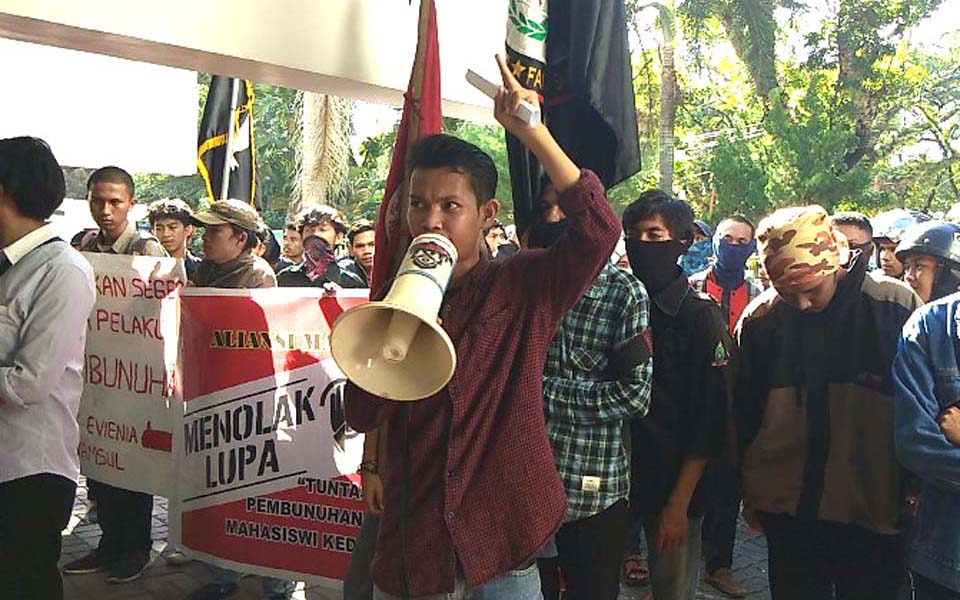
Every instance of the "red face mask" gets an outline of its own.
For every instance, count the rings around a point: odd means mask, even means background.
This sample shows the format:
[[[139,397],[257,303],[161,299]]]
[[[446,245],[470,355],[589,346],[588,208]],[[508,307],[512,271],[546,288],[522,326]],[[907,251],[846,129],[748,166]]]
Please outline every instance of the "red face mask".
[[[323,277],[327,272],[330,266],[336,259],[333,250],[325,240],[315,235],[310,235],[303,242],[305,264],[304,273],[310,281],[314,281]]]

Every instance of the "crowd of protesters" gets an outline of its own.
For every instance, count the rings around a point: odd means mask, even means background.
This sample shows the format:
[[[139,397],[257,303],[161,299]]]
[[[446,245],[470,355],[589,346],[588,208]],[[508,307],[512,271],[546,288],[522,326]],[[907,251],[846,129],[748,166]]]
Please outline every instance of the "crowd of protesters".
[[[596,175],[573,164],[543,125],[529,126],[510,115],[519,100],[538,101],[506,72],[496,103],[496,119],[537,157],[545,172],[535,221],[521,236],[498,220],[497,170],[486,152],[453,136],[435,135],[419,140],[410,153],[408,224],[411,234],[440,233],[454,242],[459,256],[440,316],[461,360],[443,391],[400,409],[348,382],[345,393],[346,421],[367,436],[360,470],[367,514],[344,587],[345,599],[433,598],[616,600],[621,585],[648,586],[653,600],[694,600],[700,577],[731,598],[751,593],[733,574],[733,547],[739,517],[766,536],[771,596],[776,600],[960,599],[960,226],[900,209],[879,214],[829,213],[816,204],[777,210],[757,223],[734,213],[712,226],[696,218],[691,204],[658,190],[644,192],[617,218]],[[77,417],[87,317],[96,297],[91,267],[46,223],[64,197],[64,176],[49,147],[35,137],[0,140],[0,572],[0,598],[62,598],[62,578],[104,571],[110,584],[139,578],[150,560],[152,496],[88,480],[90,509],[103,531],[98,548],[58,568],[61,532],[69,518],[79,473]],[[173,257],[182,260],[192,285],[221,288],[310,287],[369,288],[376,230],[368,220],[349,224],[333,206],[311,205],[286,223],[281,244],[252,207],[237,200],[216,201],[196,213],[182,200],[159,200],[148,207],[149,230],[127,218],[136,200],[133,178],[115,166],[93,173],[86,190],[97,230],[78,234],[73,245],[86,252]],[[225,599],[237,593],[240,573],[210,566],[210,582],[188,596],[195,600]],[[290,598],[292,581],[264,577],[263,598]],[[202,228],[202,248],[195,256],[192,240]],[[173,551],[166,558],[176,565],[190,560]]]
[[[62,598],[61,570],[56,567],[60,552],[60,533],[70,516],[78,474],[76,415],[80,396],[85,322],[92,305],[94,290],[89,264],[63,241],[48,221],[66,194],[62,172],[47,144],[35,138],[14,138],[0,141],[0,293],[0,355],[0,435],[6,453],[0,467],[0,558],[0,598]],[[162,199],[148,205],[148,226],[141,228],[129,218],[136,201],[134,180],[124,169],[111,166],[96,170],[87,181],[87,200],[97,229],[79,232],[70,243],[83,252],[181,258],[189,283],[203,287],[252,289],[278,286],[314,286],[367,287],[373,259],[374,227],[369,221],[358,220],[349,229],[339,211],[324,205],[311,206],[288,222],[282,247],[254,208],[238,200],[217,201],[198,213],[181,199]],[[150,560],[153,496],[87,479],[88,520],[98,523],[102,533],[96,550],[61,567],[64,575],[85,575],[105,571],[107,583],[123,584],[141,577]],[[224,598],[236,593],[240,573],[210,566],[211,582],[189,595],[193,599]],[[295,586],[289,581],[263,577],[264,598],[289,598]],[[190,561],[180,551],[171,550],[165,559],[176,566]],[[203,229],[200,257],[194,254],[192,245],[197,229]]]

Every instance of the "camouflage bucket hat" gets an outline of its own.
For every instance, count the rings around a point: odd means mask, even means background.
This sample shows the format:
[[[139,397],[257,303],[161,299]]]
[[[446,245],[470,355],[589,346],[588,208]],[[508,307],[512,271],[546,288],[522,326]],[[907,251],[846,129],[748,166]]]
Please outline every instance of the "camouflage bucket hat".
[[[849,246],[845,237],[829,223],[827,211],[817,205],[782,209],[765,218],[758,227],[758,244],[760,256],[771,282],[778,288],[787,288],[804,286],[836,272],[849,261]]]
[[[260,229],[262,223],[259,215],[253,207],[242,201],[234,199],[214,202],[208,209],[193,214],[193,219],[198,226],[207,226],[231,224],[247,231],[256,232]]]

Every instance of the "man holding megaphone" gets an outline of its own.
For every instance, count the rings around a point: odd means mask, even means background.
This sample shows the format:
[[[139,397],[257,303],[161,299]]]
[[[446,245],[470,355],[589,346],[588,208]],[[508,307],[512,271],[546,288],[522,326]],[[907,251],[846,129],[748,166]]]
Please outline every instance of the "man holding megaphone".
[[[579,170],[542,124],[530,126],[512,115],[521,102],[538,103],[537,94],[522,87],[498,57],[503,83],[495,98],[495,116],[502,125],[536,155],[559,194],[559,204],[570,222],[569,229],[551,248],[525,251],[505,262],[493,262],[482,253],[483,231],[492,225],[500,205],[494,197],[498,176],[492,159],[475,146],[451,136],[437,135],[421,139],[410,152],[408,227],[415,239],[388,295],[377,294],[371,308],[344,314],[333,329],[333,354],[350,379],[345,390],[346,420],[355,429],[368,432],[386,422],[390,468],[385,475],[385,501],[373,571],[376,598],[468,598],[530,600],[541,598],[535,556],[564,520],[566,500],[545,430],[542,399],[542,378],[545,356],[559,321],[592,283],[614,249],[620,234],[619,221],[605,199],[602,183],[592,172]],[[389,399],[421,399],[403,404]]]

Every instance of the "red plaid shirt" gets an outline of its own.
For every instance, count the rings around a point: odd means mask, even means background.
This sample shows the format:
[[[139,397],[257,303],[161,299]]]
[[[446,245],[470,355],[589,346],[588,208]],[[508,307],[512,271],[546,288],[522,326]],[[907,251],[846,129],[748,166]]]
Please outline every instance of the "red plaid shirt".
[[[620,235],[619,220],[606,201],[602,185],[593,172],[583,171],[578,184],[560,196],[560,205],[571,224],[566,235],[550,249],[525,251],[501,263],[484,259],[447,293],[441,312],[444,327],[455,344],[458,358],[457,370],[447,387],[432,397],[411,404],[409,428],[410,476],[406,520],[407,580],[411,597],[454,592],[458,561],[468,585],[474,588],[511,570],[538,552],[563,521],[567,504],[546,433],[543,413],[542,378],[546,354],[560,320],[591,284],[611,254]],[[402,595],[399,533],[403,416],[396,403],[383,400],[348,383],[345,394],[347,423],[359,431],[371,430],[391,411],[387,441],[389,462],[385,477],[385,510],[381,521],[373,574],[377,586],[387,594]]]

